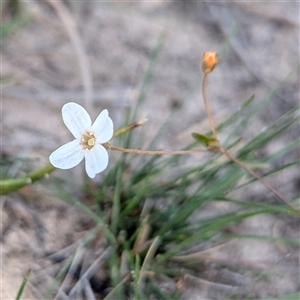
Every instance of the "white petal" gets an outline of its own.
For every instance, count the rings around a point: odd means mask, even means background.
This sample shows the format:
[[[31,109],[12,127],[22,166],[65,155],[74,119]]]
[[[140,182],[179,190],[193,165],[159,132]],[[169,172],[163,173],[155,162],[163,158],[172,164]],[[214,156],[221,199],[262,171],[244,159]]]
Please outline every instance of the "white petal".
[[[107,167],[108,163],[108,155],[107,151],[102,145],[96,144],[91,150],[86,152],[85,155],[85,163],[86,171],[88,175],[90,178],[94,178],[96,174],[101,172]]]
[[[56,150],[50,155],[49,159],[52,165],[57,168],[62,169],[68,169],[72,168],[77,165],[83,160],[84,156],[84,154],[78,140],[74,140],[74,141],[68,143],[62,146]]]
[[[92,123],[89,115],[83,107],[75,103],[71,102],[70,102],[66,104],[65,104],[62,109],[62,114],[63,120],[66,126],[74,136],[76,138],[80,138],[82,134],[85,131],[90,128]]]
[[[113,122],[109,116],[107,111],[105,108],[99,115],[93,124],[92,127],[93,132],[94,132],[97,139],[97,143],[103,143],[107,142],[112,138],[113,134]]]

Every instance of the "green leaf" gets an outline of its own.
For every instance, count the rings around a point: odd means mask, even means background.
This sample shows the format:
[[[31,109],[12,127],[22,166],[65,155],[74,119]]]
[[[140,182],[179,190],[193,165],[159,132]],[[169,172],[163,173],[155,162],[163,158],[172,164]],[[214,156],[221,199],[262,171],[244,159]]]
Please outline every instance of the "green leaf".
[[[216,142],[216,139],[215,138],[200,134],[193,132],[192,135],[194,139],[203,145],[207,147],[211,144],[209,143]]]

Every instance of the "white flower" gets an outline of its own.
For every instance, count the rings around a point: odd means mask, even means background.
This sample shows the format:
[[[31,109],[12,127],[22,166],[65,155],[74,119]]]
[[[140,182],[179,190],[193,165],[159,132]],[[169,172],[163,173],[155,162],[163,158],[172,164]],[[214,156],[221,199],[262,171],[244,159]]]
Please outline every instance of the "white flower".
[[[61,169],[69,169],[74,167],[80,163],[85,157],[85,166],[87,174],[90,178],[94,178],[96,174],[101,172],[108,166],[108,153],[103,144],[109,141],[113,135],[113,123],[108,114],[108,110],[103,110],[96,119],[93,125],[89,115],[83,107],[75,103],[71,102],[64,105],[62,109],[62,113],[63,121],[67,127],[76,139],[62,146],[56,150],[50,155],[49,160],[54,167]]]

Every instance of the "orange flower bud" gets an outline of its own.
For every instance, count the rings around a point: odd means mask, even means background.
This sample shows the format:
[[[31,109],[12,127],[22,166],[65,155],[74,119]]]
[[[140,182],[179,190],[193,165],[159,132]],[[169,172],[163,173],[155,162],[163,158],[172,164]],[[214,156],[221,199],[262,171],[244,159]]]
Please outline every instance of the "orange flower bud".
[[[206,52],[203,54],[202,61],[202,71],[206,74],[212,72],[217,63],[218,55],[216,52]]]

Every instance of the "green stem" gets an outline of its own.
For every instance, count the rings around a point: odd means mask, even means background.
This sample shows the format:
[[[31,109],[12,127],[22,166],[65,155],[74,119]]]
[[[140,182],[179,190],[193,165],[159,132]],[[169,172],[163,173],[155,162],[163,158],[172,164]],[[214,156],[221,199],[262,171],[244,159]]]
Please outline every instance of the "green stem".
[[[25,287],[29,278],[31,271],[31,269],[29,269],[24,276],[23,281],[18,291],[18,293],[15,299],[16,300],[20,300]]]
[[[207,79],[208,73],[206,73],[203,78],[202,85],[202,92],[203,100],[205,108],[207,114],[211,129],[213,133],[215,140],[219,140],[218,139],[217,133],[215,128],[216,128],[209,106],[208,101],[206,95],[206,89]]]
[[[49,163],[43,167],[37,170],[33,171],[29,173],[25,176],[21,178],[0,180],[0,195],[5,195],[14,192],[27,185],[39,180],[43,178],[48,174],[52,173],[52,172],[57,169]]]

